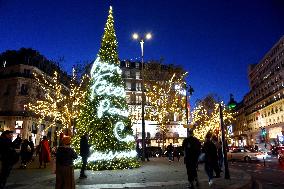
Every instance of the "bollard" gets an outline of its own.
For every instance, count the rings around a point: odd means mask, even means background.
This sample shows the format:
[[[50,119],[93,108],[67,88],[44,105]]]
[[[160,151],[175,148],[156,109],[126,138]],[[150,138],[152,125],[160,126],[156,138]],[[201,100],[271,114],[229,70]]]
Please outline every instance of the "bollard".
[[[265,158],[263,156],[263,164],[265,167]]]

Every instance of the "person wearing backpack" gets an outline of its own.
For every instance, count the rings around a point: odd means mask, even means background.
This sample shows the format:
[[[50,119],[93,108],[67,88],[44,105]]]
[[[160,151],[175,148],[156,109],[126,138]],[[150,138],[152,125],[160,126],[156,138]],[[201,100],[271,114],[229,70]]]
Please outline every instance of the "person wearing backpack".
[[[189,130],[189,136],[183,140],[182,146],[184,150],[184,162],[186,165],[187,172],[189,184],[189,188],[193,189],[194,187],[194,181],[196,182],[196,186],[198,186],[199,185],[197,173],[198,159],[200,154],[201,148],[201,144],[199,140],[195,137],[193,135],[193,130]]]

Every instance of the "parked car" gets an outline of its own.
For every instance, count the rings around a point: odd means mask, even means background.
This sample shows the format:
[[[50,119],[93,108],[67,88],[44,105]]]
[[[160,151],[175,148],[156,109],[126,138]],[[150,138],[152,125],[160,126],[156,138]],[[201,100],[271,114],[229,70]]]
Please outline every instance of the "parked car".
[[[267,154],[266,152],[262,152],[252,151],[245,149],[238,148],[231,151],[227,152],[227,156],[228,160],[242,160],[248,162],[252,161],[257,161],[262,160],[267,158]]]
[[[153,146],[149,146],[145,148],[147,148],[147,150],[149,157],[161,157],[162,155],[162,148],[161,147]]]

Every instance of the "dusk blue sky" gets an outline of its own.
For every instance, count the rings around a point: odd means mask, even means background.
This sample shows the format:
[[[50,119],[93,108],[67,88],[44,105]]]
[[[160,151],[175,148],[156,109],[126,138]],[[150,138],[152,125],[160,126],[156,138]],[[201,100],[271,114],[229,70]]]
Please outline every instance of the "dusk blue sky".
[[[57,60],[64,56],[63,68],[70,73],[72,66],[76,63],[94,59],[98,52],[105,23],[107,18],[109,6],[113,6],[116,33],[119,46],[119,59],[133,59],[140,58],[140,47],[138,42],[132,40],[131,36],[133,32],[145,33],[152,32],[153,40],[145,42],[145,60],[163,58],[165,64],[175,64],[183,66],[189,73],[187,80],[195,91],[191,99],[193,103],[197,99],[203,97],[209,93],[216,93],[227,103],[231,92],[237,101],[241,101],[243,97],[249,90],[247,75],[248,65],[259,61],[265,54],[284,34],[284,0],[278,0],[112,0],[0,0],[0,53],[9,50],[15,50],[23,47],[36,49],[49,59]]]

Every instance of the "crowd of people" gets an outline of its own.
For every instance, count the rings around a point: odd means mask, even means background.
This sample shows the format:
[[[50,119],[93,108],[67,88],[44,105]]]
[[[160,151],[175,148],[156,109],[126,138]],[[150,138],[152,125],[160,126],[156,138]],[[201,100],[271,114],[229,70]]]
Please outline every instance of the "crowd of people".
[[[189,130],[189,137],[185,138],[182,144],[182,148],[184,151],[184,162],[187,170],[187,174],[190,188],[193,188],[199,185],[197,171],[199,162],[204,162],[204,167],[208,177],[209,186],[213,185],[213,178],[219,178],[222,171],[223,157],[222,144],[215,135],[210,132],[206,134],[203,145],[201,143],[197,138],[193,136],[193,131]],[[37,147],[35,148],[32,138],[22,140],[19,134],[13,142],[12,140],[13,136],[13,132],[7,130],[2,133],[0,139],[0,158],[1,162],[0,183],[0,189],[4,188],[8,177],[13,167],[19,160],[21,158],[20,168],[26,168],[28,164],[34,160],[34,155],[38,156],[39,162],[39,168],[46,168],[47,164],[51,161],[51,151],[48,139],[44,136]],[[61,140],[59,146],[53,152],[56,164],[55,163],[54,171],[56,174],[56,189],[75,189],[75,183],[73,161],[78,158],[77,154],[71,146],[71,136],[64,136]],[[82,164],[79,178],[82,179],[88,178],[85,173],[88,157],[90,153],[88,141],[88,133],[82,135],[80,141],[80,155],[82,158]],[[179,159],[180,155],[171,143],[167,148],[167,152],[169,161],[174,161],[175,155]]]
[[[25,169],[30,162],[34,161],[34,156],[38,156],[39,162],[39,168],[46,168],[47,164],[51,162],[51,150],[48,139],[44,135],[36,149],[31,137],[28,139],[22,139],[19,134],[16,139],[12,142],[13,136],[13,131],[6,130],[1,134],[0,141],[0,189],[4,189],[8,178],[13,167],[21,158],[20,168]],[[53,152],[54,157],[55,167],[54,173],[56,174],[56,189],[75,189],[75,183],[73,161],[77,159],[77,155],[73,148],[70,147],[71,141],[71,136],[65,136],[61,139],[60,144]],[[89,149],[90,147],[88,143],[88,134],[81,135],[80,146],[80,155],[82,158],[82,166],[79,179],[83,179],[87,178],[85,171],[88,157],[90,153]]]

